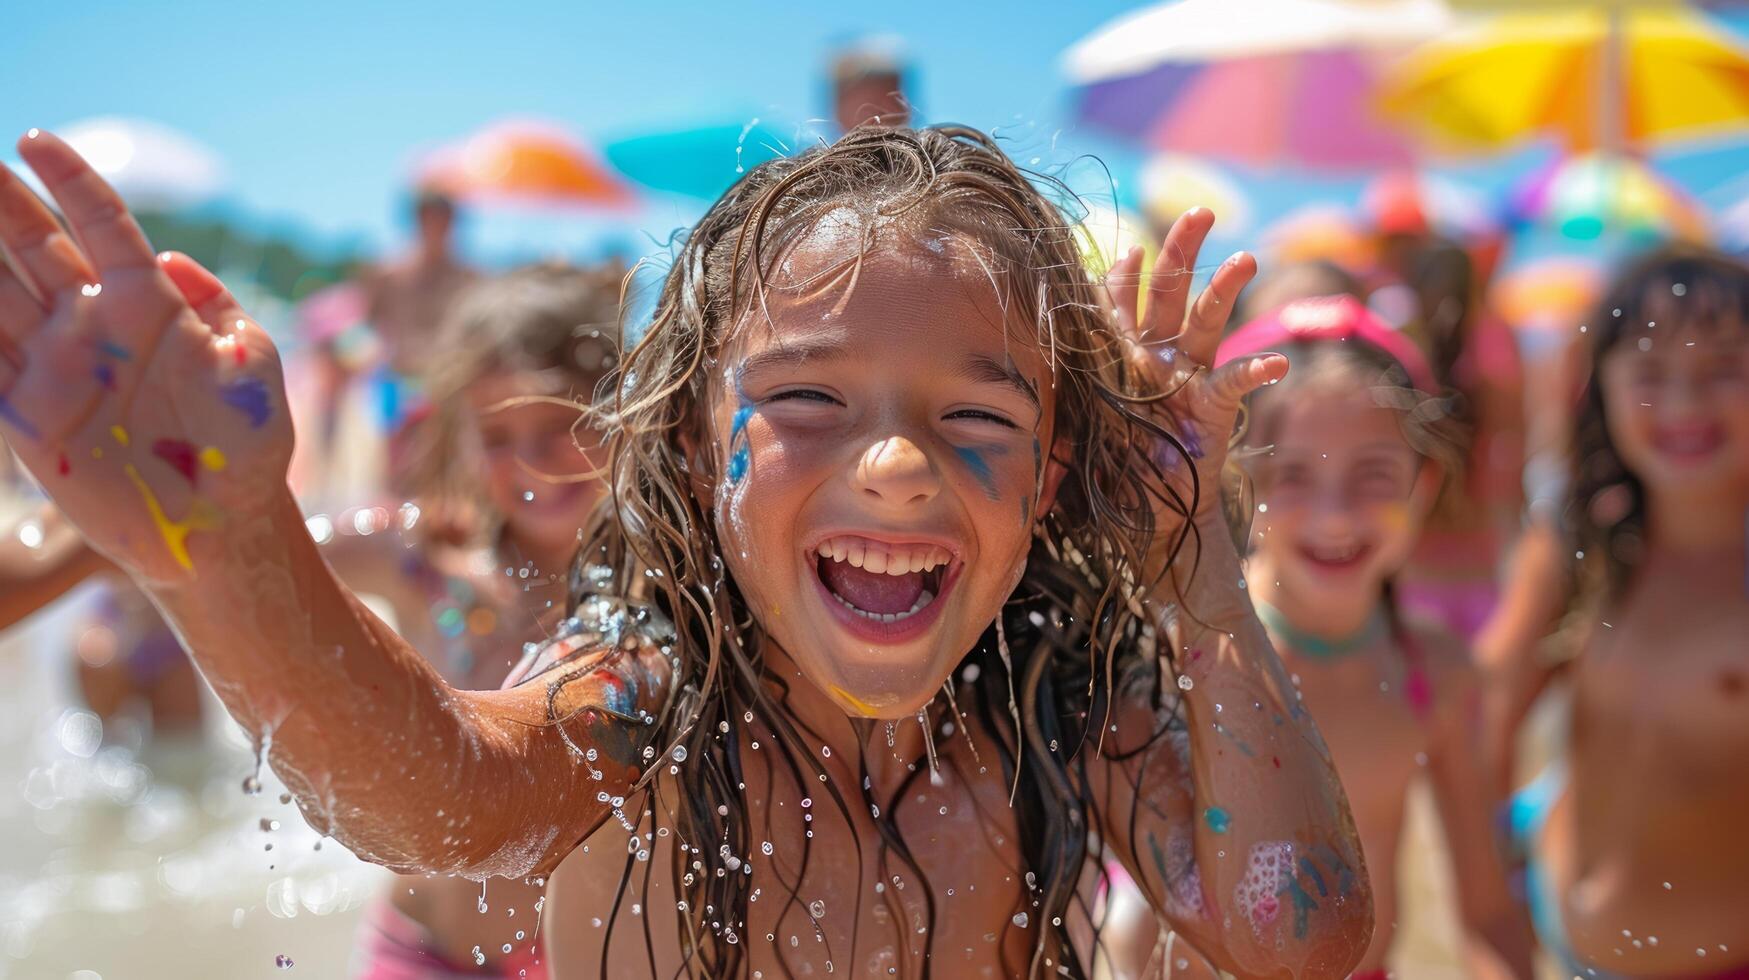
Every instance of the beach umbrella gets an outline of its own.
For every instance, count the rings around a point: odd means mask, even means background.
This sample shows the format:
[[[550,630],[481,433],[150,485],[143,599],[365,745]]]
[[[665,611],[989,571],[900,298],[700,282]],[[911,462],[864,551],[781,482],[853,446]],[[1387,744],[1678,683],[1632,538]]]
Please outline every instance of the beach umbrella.
[[[603,152],[609,163],[632,180],[651,189],[675,193],[706,200],[715,200],[749,168],[794,151],[808,133],[751,115],[745,120],[643,133],[605,144]]]
[[[1178,154],[1158,154],[1148,160],[1141,171],[1140,192],[1142,207],[1153,228],[1164,231],[1183,213],[1193,207],[1206,207],[1217,215],[1221,232],[1228,236],[1242,234],[1252,222],[1252,204],[1237,182],[1219,168],[1199,159]]]
[[[1091,127],[1154,148],[1261,167],[1306,166],[1330,171],[1406,165],[1414,157],[1410,143],[1377,114],[1375,88],[1384,60],[1448,28],[1452,17],[1442,0],[1250,0],[1239,6],[1228,0],[1181,0],[1150,7],[1115,20],[1072,47],[1063,58],[1065,71],[1074,86],[1076,115]]]
[[[1588,242],[1607,238],[1630,247],[1673,238],[1702,243],[1711,239],[1705,210],[1678,186],[1639,159],[1610,153],[1596,152],[1557,160],[1537,171],[1511,193],[1506,210],[1508,220],[1515,228],[1551,230],[1568,239]]]
[[[1702,14],[1664,4],[1639,9],[1612,2],[1507,14],[1475,21],[1419,48],[1390,72],[1380,99],[1381,107],[1438,146],[1473,150],[1500,149],[1543,135],[1558,138],[1569,151],[1640,149],[1669,141],[1739,130],[1749,123],[1749,49]]]
[[[173,128],[149,120],[123,117],[94,117],[65,125],[55,131],[99,172],[134,210],[153,212],[175,212],[207,204],[224,193],[228,183],[225,168],[217,154],[194,138]],[[45,193],[30,169],[13,165],[15,172],[23,175],[41,195]]]
[[[427,155],[416,168],[415,181],[422,188],[439,191],[467,202],[616,209],[628,208],[636,198],[630,188],[606,167],[581,142],[555,125],[536,121],[510,120],[491,124],[458,143],[445,146]]]

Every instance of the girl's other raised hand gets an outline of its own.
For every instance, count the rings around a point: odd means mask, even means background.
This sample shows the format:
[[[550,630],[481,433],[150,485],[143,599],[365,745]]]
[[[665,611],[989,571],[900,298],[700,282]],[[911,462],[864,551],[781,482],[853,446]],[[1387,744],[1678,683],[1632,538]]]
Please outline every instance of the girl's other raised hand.
[[[0,245],[8,263],[0,263],[0,432],[56,503],[98,549],[146,583],[187,581],[228,561],[224,529],[264,514],[285,495],[292,436],[279,357],[271,341],[216,278],[184,255],[156,255],[120,197],[75,151],[51,134],[33,129],[17,143],[20,154],[46,186],[67,220],[64,226],[17,175],[0,165]]]
[[[1150,277],[1146,307],[1139,313],[1143,250],[1137,246],[1111,268],[1105,280],[1121,332],[1132,341],[1132,360],[1140,371],[1154,379],[1156,388],[1167,393],[1156,416],[1194,461],[1200,489],[1197,515],[1219,514],[1219,476],[1243,397],[1257,388],[1281,379],[1287,373],[1287,358],[1278,354],[1252,354],[1212,370],[1219,342],[1239,294],[1257,273],[1256,259],[1242,251],[1225,260],[1192,304],[1191,285],[1200,252],[1216,218],[1211,211],[1196,207],[1180,216],[1167,234]],[[1189,480],[1177,451],[1165,445],[1155,458],[1188,502]]]

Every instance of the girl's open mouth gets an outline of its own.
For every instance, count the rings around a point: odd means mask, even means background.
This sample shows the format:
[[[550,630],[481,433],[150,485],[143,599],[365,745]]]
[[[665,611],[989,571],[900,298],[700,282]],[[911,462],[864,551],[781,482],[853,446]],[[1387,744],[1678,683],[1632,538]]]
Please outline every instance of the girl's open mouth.
[[[1661,455],[1675,462],[1690,463],[1707,460],[1724,445],[1724,434],[1722,426],[1702,423],[1696,424],[1662,426],[1655,430],[1653,436],[1654,445]]]
[[[900,543],[882,542],[854,535],[840,535],[825,539],[811,550],[817,577],[827,608],[853,632],[870,639],[893,643],[919,635],[936,617],[941,606],[940,599],[957,578],[959,563],[946,548],[924,542]]]
[[[1298,550],[1302,559],[1318,570],[1330,573],[1342,573],[1351,571],[1359,567],[1372,550],[1370,545],[1356,543],[1336,546],[1326,545],[1315,546],[1301,545]]]

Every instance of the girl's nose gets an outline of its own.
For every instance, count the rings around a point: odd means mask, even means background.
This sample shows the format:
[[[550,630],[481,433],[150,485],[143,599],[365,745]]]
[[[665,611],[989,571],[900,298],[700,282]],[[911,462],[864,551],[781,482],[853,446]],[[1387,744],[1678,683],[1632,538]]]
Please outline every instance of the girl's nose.
[[[940,478],[926,454],[915,444],[902,436],[895,435],[884,438],[872,444],[857,461],[852,476],[853,486],[862,494],[869,495],[893,506],[923,503],[935,497],[941,487]]]

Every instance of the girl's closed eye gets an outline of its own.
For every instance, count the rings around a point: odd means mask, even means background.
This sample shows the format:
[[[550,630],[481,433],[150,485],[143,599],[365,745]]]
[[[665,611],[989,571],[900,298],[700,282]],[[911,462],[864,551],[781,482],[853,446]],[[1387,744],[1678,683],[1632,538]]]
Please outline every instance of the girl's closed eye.
[[[780,391],[768,396],[764,401],[768,403],[784,401],[795,401],[814,402],[830,405],[844,405],[839,399],[825,392],[815,389],[800,388]]]
[[[1006,428],[1018,430],[1021,426],[1009,418],[992,411],[981,409],[959,409],[948,413],[942,418],[946,421],[964,420],[968,421],[993,423]]]

